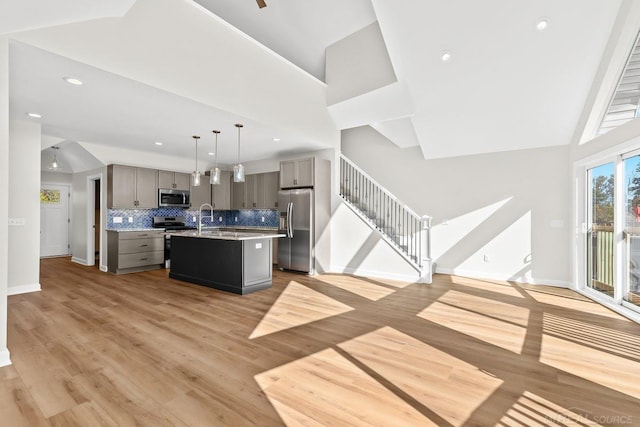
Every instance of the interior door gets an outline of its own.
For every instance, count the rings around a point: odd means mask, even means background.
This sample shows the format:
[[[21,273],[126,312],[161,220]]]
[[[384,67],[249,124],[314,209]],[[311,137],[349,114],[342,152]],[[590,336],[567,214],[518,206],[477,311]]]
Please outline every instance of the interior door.
[[[43,184],[40,191],[41,210],[40,221],[40,257],[53,256],[62,256],[70,254],[69,243],[69,187],[65,185],[45,185]]]

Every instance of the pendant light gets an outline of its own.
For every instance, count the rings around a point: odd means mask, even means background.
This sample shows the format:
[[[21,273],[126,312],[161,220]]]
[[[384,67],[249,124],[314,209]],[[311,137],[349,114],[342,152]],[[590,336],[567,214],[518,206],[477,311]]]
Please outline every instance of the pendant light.
[[[242,164],[240,164],[240,129],[244,126],[241,124],[235,124],[235,125],[238,129],[238,162],[234,167],[234,182],[243,182],[245,181],[245,177],[244,168]]]
[[[193,186],[200,186],[200,180],[201,174],[198,169],[198,141],[200,138],[200,136],[192,136],[195,141],[195,149],[196,153],[195,162],[195,170],[192,175],[193,182]]]
[[[53,170],[57,170],[59,169],[61,165],[60,164],[57,160],[57,150],[59,150],[59,147],[55,146],[50,147],[54,150],[54,154],[51,162],[48,167],[48,169]]]
[[[220,170],[217,166],[218,154],[218,136],[221,132],[218,130],[211,131],[215,134],[215,149],[214,153],[215,159],[215,163],[214,167],[210,172],[210,184],[217,185],[221,185],[221,174]]]

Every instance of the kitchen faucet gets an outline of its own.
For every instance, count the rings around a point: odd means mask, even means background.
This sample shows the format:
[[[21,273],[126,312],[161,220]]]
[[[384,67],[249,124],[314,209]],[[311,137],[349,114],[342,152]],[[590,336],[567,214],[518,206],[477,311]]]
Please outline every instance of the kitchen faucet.
[[[212,222],[214,220],[213,215],[213,207],[209,204],[205,203],[200,206],[199,210],[198,227],[198,234],[201,234],[202,226],[202,211],[204,207],[209,207],[211,212],[209,216]]]

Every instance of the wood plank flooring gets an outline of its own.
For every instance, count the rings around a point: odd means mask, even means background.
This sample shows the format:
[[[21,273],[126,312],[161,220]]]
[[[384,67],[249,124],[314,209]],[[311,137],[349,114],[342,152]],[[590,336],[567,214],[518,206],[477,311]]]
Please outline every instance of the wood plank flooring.
[[[346,426],[425,426],[640,425],[640,326],[566,289],[477,280],[438,275],[431,286],[330,274],[312,277],[274,271],[274,288],[243,297],[169,279],[165,270],[116,276],[71,263],[67,257],[41,260],[41,292],[9,297],[8,313],[9,347],[14,365],[0,369],[0,426],[236,426],[323,425]]]

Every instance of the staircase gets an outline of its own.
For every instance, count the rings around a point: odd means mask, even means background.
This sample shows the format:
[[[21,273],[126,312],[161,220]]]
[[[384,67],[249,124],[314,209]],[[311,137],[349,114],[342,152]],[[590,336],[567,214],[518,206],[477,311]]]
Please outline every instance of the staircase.
[[[427,216],[419,216],[374,180],[346,157],[341,154],[340,159],[340,195],[346,204],[365,222],[375,231],[420,274],[420,283],[432,283],[432,261],[430,255],[430,236],[431,218]]]

